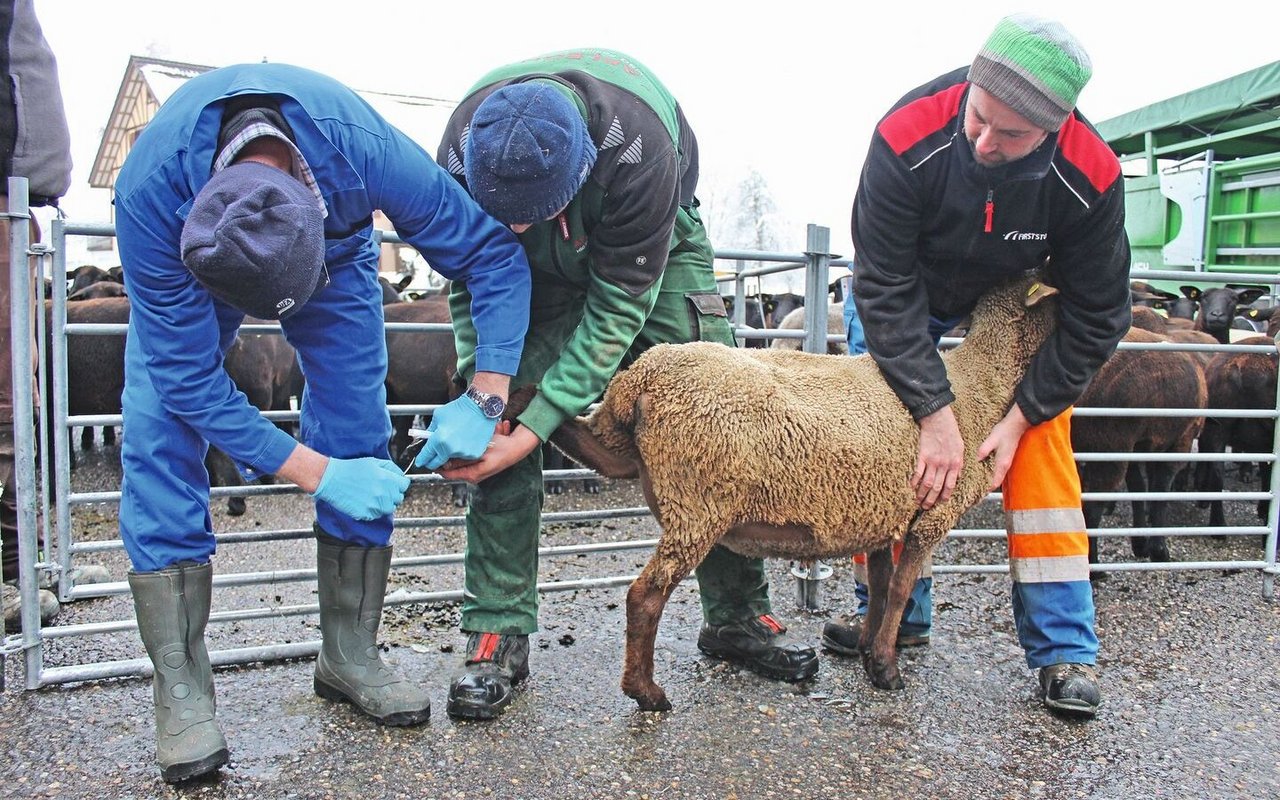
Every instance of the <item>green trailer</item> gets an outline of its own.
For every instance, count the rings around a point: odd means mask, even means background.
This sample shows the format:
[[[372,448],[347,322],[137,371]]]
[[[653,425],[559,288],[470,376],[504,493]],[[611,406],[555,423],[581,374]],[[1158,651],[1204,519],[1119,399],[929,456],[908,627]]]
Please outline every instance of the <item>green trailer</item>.
[[[1135,278],[1144,270],[1201,272],[1181,283],[1212,282],[1212,273],[1280,275],[1280,65],[1279,61],[1101,122],[1096,127],[1121,160],[1126,180],[1126,227],[1131,241]],[[1152,282],[1175,291],[1179,280]]]

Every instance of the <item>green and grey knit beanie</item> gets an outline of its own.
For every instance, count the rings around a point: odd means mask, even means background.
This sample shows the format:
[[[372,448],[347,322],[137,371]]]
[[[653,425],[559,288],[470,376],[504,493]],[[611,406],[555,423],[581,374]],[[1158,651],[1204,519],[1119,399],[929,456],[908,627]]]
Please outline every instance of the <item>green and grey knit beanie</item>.
[[[1000,21],[971,65],[968,75],[969,82],[982,88],[1037,126],[1050,131],[1058,131],[1075,107],[1080,93],[1091,76],[1091,61],[1081,45],[1060,23],[1030,14],[1014,14]]]

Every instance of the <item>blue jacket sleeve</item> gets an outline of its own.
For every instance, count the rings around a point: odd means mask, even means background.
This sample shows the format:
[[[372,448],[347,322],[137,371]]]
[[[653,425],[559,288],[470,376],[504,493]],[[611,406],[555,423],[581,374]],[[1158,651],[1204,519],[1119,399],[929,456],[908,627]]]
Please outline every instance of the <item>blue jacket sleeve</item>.
[[[476,370],[514,375],[518,369],[529,318],[531,276],[525,253],[514,233],[485,213],[456,182],[417,144],[393,128],[387,137],[385,159],[380,169],[370,171],[378,183],[369,187],[372,202],[391,220],[400,236],[420,252],[433,269],[449,279],[465,282],[472,299],[472,315],[477,333]]]
[[[260,415],[223,369],[219,344],[220,334],[212,300],[181,262],[178,245],[182,222],[174,212],[182,203],[176,195],[162,199],[141,192],[130,198],[116,200],[116,222],[118,241],[130,302],[129,345],[141,353],[145,376],[128,375],[128,381],[149,380],[160,405],[237,461],[262,472],[273,473],[279,469],[298,443]]]

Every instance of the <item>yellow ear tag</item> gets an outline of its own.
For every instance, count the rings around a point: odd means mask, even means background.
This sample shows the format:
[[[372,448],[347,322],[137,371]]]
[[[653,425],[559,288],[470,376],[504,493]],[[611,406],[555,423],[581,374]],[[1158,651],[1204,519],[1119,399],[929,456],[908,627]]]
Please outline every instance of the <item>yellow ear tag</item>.
[[[1027,296],[1030,297],[1034,296],[1040,289],[1040,283],[1033,283],[1029,288]]]

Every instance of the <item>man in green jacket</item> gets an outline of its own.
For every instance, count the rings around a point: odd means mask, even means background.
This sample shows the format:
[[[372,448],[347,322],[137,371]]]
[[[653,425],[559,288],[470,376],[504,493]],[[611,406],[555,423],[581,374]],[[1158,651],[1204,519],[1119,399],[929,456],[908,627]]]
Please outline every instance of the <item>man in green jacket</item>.
[[[451,685],[447,708],[454,717],[493,719],[511,702],[512,686],[528,674],[528,635],[537,629],[537,551],[543,498],[541,445],[564,420],[581,413],[598,398],[613,375],[655,344],[713,340],[733,346],[732,330],[713,278],[713,251],[697,212],[698,145],[677,101],[645,67],[619,53],[589,48],[550,54],[494,69],[472,88],[453,115],[436,157],[489,214],[518,233],[531,265],[533,282],[530,323],[520,366],[511,386],[536,385],[539,391],[509,436],[497,436],[483,459],[468,464],[421,453],[417,463],[480,486],[468,512],[462,629],[469,634],[462,672]],[[776,679],[799,681],[817,673],[817,653],[791,639],[771,613],[763,564],[716,547],[697,571],[705,621],[698,647]],[[471,322],[471,296],[459,285],[450,296],[462,379],[474,371],[475,332]],[[500,415],[500,402],[477,396],[483,410]]]

